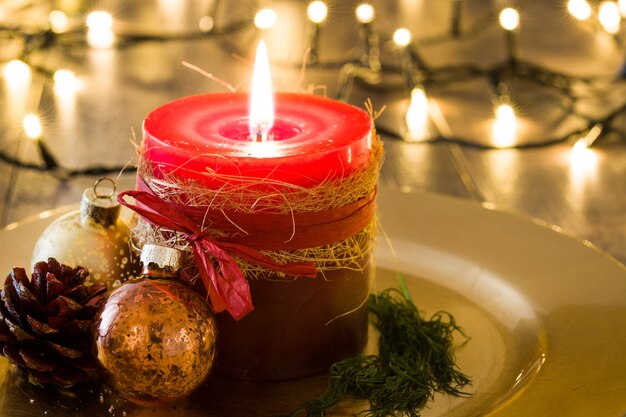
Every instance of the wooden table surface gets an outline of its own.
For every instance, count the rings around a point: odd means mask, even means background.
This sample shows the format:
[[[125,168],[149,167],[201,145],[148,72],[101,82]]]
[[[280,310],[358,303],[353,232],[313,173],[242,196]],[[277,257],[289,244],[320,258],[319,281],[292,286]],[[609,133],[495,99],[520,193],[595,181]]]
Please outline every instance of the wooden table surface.
[[[82,86],[73,98],[63,100],[55,93],[50,79],[34,74],[29,90],[19,96],[26,99],[22,108],[5,83],[1,84],[0,146],[9,153],[29,162],[38,162],[36,146],[21,133],[21,114],[34,111],[42,117],[45,143],[64,167],[83,168],[93,165],[122,165],[134,162],[134,142],[140,140],[142,120],[150,110],[173,99],[190,94],[224,90],[218,84],[180,65],[184,59],[246,90],[252,53],[260,32],[251,26],[226,37],[190,41],[148,42],[112,50],[96,50],[80,47],[37,54],[36,61],[49,67],[71,67],[78,75]],[[525,149],[486,149],[454,143],[408,143],[383,134],[386,157],[380,181],[387,186],[410,192],[435,192],[468,199],[556,226],[565,233],[586,240],[621,261],[626,261],[626,143],[622,140],[607,141],[581,157],[572,153],[573,141]],[[525,24],[520,40],[523,56],[579,73],[610,73],[618,70],[624,56],[608,45],[604,36],[566,24],[562,2],[530,2],[522,12],[534,19]],[[48,173],[18,169],[0,161],[0,227],[52,208],[79,202],[83,189],[92,185],[96,177],[81,177],[69,180],[58,179]],[[477,141],[484,140],[489,130],[480,128],[492,117],[488,87],[479,81],[435,91],[444,116],[455,136],[475,135]],[[286,20],[265,35],[273,60],[275,85],[283,91],[296,88],[300,74],[299,64],[306,41],[303,14]],[[454,42],[442,48],[424,48],[425,57],[434,65],[469,60],[485,63],[502,60],[503,36],[494,28],[472,42]],[[328,61],[345,58],[360,47],[357,25],[349,21],[352,10],[337,6],[335,13],[344,13],[322,29],[320,56]],[[369,96],[377,108],[387,103],[389,110],[380,121],[388,131],[400,129],[403,92],[357,88],[349,101],[359,106]],[[545,104],[540,91],[528,90],[522,103],[521,124],[532,124],[531,136],[547,137],[560,128],[551,120],[542,120]],[[386,46],[394,25],[406,24],[407,14],[390,6],[389,10],[379,13],[383,58],[392,65],[398,65]],[[417,16],[408,23],[423,22],[421,29],[431,35],[450,13],[442,2],[430,1],[419,7],[430,7],[427,14]],[[118,14],[128,14],[122,30],[152,30],[166,28],[147,11],[131,12],[118,5]],[[338,69],[309,68],[300,87],[324,84],[332,97],[337,78]],[[222,4],[221,14],[250,16],[253,6],[230,9]],[[121,174],[119,189],[134,187],[134,173]],[[467,1],[476,14],[492,13],[483,2]],[[280,13],[287,13],[296,5],[301,10],[301,2],[276,2]],[[554,19],[556,36],[543,30],[546,18]],[[188,9],[185,22],[196,20],[198,15]],[[0,57],[10,58],[7,48]],[[472,17],[462,23],[469,27]],[[491,47],[480,47],[480,41]]]

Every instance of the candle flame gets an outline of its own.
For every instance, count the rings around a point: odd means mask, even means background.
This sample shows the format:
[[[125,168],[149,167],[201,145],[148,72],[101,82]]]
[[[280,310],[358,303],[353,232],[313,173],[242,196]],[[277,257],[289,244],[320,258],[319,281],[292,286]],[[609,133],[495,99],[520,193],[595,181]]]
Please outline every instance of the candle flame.
[[[274,122],[274,104],[268,55],[265,44],[262,39],[257,46],[256,56],[252,84],[252,90],[250,96],[249,119],[249,126],[251,138],[256,141],[266,141],[270,130],[273,126]]]

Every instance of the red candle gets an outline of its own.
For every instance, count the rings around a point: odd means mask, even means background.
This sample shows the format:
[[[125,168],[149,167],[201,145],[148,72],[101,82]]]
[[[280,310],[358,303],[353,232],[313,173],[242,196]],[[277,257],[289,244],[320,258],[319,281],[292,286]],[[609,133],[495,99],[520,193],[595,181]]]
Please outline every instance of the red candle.
[[[372,121],[368,113],[350,105],[315,95],[283,93],[267,97],[265,103],[254,102],[249,115],[249,95],[240,93],[221,93],[186,97],[167,104],[151,112],[145,120],[139,184],[158,195],[150,186],[165,186],[177,193],[176,199],[160,194],[169,208],[149,196],[143,202],[153,204],[146,219],[161,228],[176,227],[189,240],[197,265],[199,252],[226,243],[201,261],[200,274],[212,297],[213,307],[226,308],[231,314],[218,314],[218,371],[231,376],[254,379],[291,378],[327,369],[332,362],[359,353],[367,338],[367,298],[371,279],[369,263],[372,221],[379,149],[373,143]],[[237,247],[234,256],[249,254],[249,249],[275,253],[324,248],[325,258],[291,263],[314,272],[292,277],[276,265],[265,264],[261,276],[241,278],[244,283],[231,279],[232,265],[222,263],[227,249],[243,242],[247,247]],[[316,197],[303,209],[295,202],[285,202],[281,189],[316,190]],[[243,206],[227,207],[197,197],[208,194],[221,198],[226,194],[246,195]],[[177,214],[182,211],[193,217],[194,226]],[[345,183],[361,185],[357,193],[345,188]],[[281,228],[287,230],[286,238],[268,238],[280,234]],[[219,290],[220,279],[231,282]],[[318,186],[337,187],[334,193]],[[209,240],[198,243],[207,234]],[[218,278],[213,267],[222,274]]]
[[[248,94],[238,93],[222,93],[190,96],[167,104],[151,112],[144,122],[144,157],[153,167],[153,175],[160,177],[166,177],[174,172],[177,177],[199,181],[210,187],[214,177],[206,175],[207,168],[220,174],[270,179],[307,187],[338,178],[347,176],[369,164],[372,144],[372,122],[368,114],[362,110],[350,105],[316,95],[283,93],[276,95],[276,114],[273,128],[269,130],[268,141],[254,142],[249,133]]]

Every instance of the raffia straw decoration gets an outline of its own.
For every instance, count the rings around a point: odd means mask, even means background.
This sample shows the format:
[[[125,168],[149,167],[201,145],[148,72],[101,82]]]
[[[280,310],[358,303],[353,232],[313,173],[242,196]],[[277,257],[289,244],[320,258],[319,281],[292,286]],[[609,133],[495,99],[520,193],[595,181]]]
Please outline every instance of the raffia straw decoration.
[[[376,133],[372,131],[372,150],[370,163],[364,168],[342,178],[324,181],[315,187],[307,188],[267,178],[255,178],[220,174],[209,169],[201,174],[211,178],[212,183],[222,184],[219,188],[211,189],[195,181],[178,179],[175,170],[160,174],[161,178],[154,177],[154,167],[139,156],[138,173],[155,195],[167,202],[224,211],[246,213],[274,213],[281,214],[313,212],[345,206],[367,196],[377,187],[379,171],[382,161],[382,143]],[[261,251],[281,264],[295,262],[314,261],[320,273],[338,269],[364,270],[367,265],[368,255],[373,248],[376,234],[376,218],[363,230],[344,240],[323,246],[295,250]],[[141,218],[133,229],[133,242],[140,248],[149,243],[174,246],[191,254],[191,250],[181,235],[166,229],[155,228]],[[248,279],[276,279],[277,273],[237,258],[237,263]],[[211,228],[211,223],[200,225],[216,238],[225,237],[220,232]],[[287,280],[294,277],[280,277]],[[297,234],[297,224],[293,231]]]

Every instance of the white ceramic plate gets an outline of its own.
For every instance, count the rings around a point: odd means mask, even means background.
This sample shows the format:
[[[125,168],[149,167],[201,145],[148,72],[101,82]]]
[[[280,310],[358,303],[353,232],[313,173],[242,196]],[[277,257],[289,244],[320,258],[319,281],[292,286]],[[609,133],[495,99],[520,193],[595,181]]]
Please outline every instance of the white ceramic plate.
[[[462,200],[433,194],[404,194],[382,188],[379,195],[380,217],[391,248],[381,236],[377,257],[377,291],[395,285],[397,273],[403,273],[418,307],[427,315],[441,309],[451,312],[472,339],[456,350],[459,367],[473,379],[470,398],[436,397],[422,412],[423,416],[467,417],[472,416],[596,416],[621,417],[626,413],[626,268],[584,242],[578,241],[537,223]],[[57,415],[61,416],[106,415],[145,416],[263,415],[262,410],[285,411],[323,386],[324,377],[261,385],[219,380],[210,383],[186,403],[173,408],[148,410],[129,405],[106,391],[102,403],[99,392],[73,402],[19,388],[3,360],[0,369],[0,416]],[[66,209],[61,209],[41,218],[20,223],[0,233],[0,271],[8,272],[13,265],[27,265],[34,241],[47,224]],[[363,404],[346,401],[330,415],[349,415],[362,409]],[[214,389],[236,395],[211,396]]]

